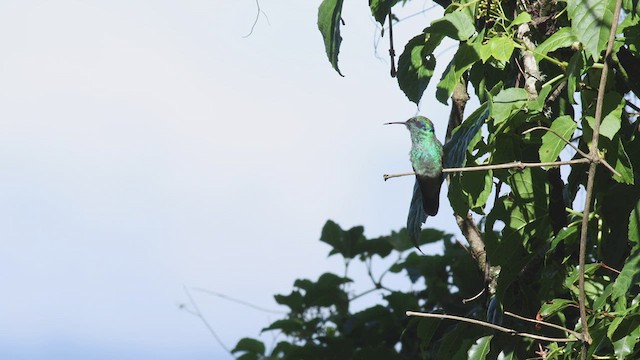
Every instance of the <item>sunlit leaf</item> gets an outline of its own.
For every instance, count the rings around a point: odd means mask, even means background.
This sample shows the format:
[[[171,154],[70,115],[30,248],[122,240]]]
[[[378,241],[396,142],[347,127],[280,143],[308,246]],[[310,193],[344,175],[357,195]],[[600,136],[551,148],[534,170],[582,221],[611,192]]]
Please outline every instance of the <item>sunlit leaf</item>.
[[[319,7],[318,14],[318,27],[324,40],[325,47],[325,51],[330,62],[335,70],[343,77],[338,67],[338,55],[342,38],[340,34],[341,14],[343,4],[343,0],[323,0]]]

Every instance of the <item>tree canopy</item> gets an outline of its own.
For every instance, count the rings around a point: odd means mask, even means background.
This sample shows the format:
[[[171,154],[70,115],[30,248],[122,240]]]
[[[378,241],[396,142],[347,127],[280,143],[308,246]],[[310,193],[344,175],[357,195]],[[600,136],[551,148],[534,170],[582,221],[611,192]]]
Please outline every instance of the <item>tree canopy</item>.
[[[363,227],[345,229],[328,220],[319,239],[331,247],[330,254],[344,258],[345,274],[324,273],[316,279],[297,279],[290,294],[275,295],[276,302],[289,308],[287,315],[267,326],[263,331],[279,331],[283,339],[269,350],[259,339],[242,338],[232,352],[240,359],[512,359],[639,358],[640,320],[640,186],[637,181],[640,164],[640,82],[640,4],[634,0],[501,1],[481,0],[459,1],[435,0],[444,10],[442,17],[418,30],[406,44],[391,72],[409,101],[418,104],[425,93],[433,93],[440,102],[451,106],[445,149],[445,171],[448,175],[448,198],[466,243],[459,242],[451,235],[436,229],[423,229],[419,243],[442,243],[443,254],[425,256],[413,250],[405,228],[375,239],[365,239]],[[318,23],[329,62],[339,74],[343,0],[323,0],[319,8]],[[347,268],[355,261],[370,273],[371,291],[382,294],[382,303],[356,312],[349,305],[362,294],[351,293]],[[395,10],[412,0],[369,0],[371,15],[391,37]],[[432,86],[437,59],[434,54],[445,37],[457,41],[457,50],[439,80]],[[387,287],[383,279],[390,273],[403,274],[413,286],[411,292]],[[465,116],[465,107],[471,96],[481,104]],[[388,264],[384,271],[373,273],[374,264]]]

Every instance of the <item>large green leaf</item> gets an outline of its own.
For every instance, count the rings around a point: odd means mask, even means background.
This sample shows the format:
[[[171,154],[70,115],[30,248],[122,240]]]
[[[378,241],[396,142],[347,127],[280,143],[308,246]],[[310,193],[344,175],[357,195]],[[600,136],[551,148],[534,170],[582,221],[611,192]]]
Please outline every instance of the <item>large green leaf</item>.
[[[388,15],[391,9],[394,5],[401,0],[369,0],[369,6],[371,10],[372,15],[381,26],[385,24],[385,19]]]
[[[418,104],[433,75],[436,63],[436,59],[433,55],[434,49],[442,42],[443,35],[424,33],[413,38],[407,43],[403,52],[400,56],[398,62],[397,80],[400,88],[411,101]]]
[[[615,300],[621,297],[626,296],[629,289],[632,285],[637,284],[638,277],[640,274],[640,250],[636,250],[629,256],[620,274],[617,278],[614,284],[614,289],[612,293],[612,299]]]
[[[529,94],[525,89],[519,88],[508,88],[501,91],[493,98],[491,110],[491,116],[494,120],[494,124],[497,126],[508,119],[512,114],[518,111],[526,105],[528,100]]]
[[[614,0],[567,0],[567,9],[568,15],[572,22],[571,28],[577,39],[581,42],[586,53],[596,61],[599,59],[601,51],[605,50],[608,39],[616,1]]]
[[[231,351],[232,353],[241,352],[245,352],[254,354],[265,355],[265,345],[261,341],[251,338],[242,338],[237,344],[235,348]]]
[[[535,48],[534,52],[534,56],[538,62],[543,59],[543,55],[547,55],[550,51],[551,52],[560,48],[564,48],[572,46],[573,43],[577,41],[577,37],[573,33],[569,27],[563,27],[557,31]]]
[[[555,161],[566,145],[566,143],[552,132],[548,132],[542,136],[542,144],[539,150],[540,162],[548,162]],[[568,114],[557,118],[552,123],[551,128],[565,139],[569,141],[577,127],[577,123]]]
[[[334,69],[342,76],[338,66],[338,57],[340,46],[342,39],[340,35],[341,15],[343,0],[323,0],[319,7],[318,14],[318,27],[322,35],[324,42],[327,56]]]
[[[626,102],[622,95],[616,92],[607,92],[604,97],[602,114],[604,116],[600,125],[600,135],[604,136],[611,140],[612,140],[621,128],[622,111],[626,103]],[[586,118],[591,128],[593,129],[595,121],[594,117],[588,115]]]
[[[480,55],[475,47],[466,43],[462,42],[452,60],[447,67],[440,81],[437,86],[436,93],[436,98],[442,103],[446,105],[456,85],[457,85],[465,71],[471,67],[476,62],[480,60]]]
[[[491,336],[486,336],[478,339],[471,347],[468,351],[468,355],[467,359],[472,360],[482,360],[486,359],[486,357],[490,350],[490,343],[494,335],[489,335]]]
[[[631,212],[629,216],[628,239],[633,242],[636,246],[640,245],[640,202],[637,202],[634,208]]]
[[[428,32],[441,34],[456,40],[464,41],[470,38],[476,31],[472,17],[466,12],[459,10],[447,14],[443,17],[433,22],[430,27],[425,30]]]

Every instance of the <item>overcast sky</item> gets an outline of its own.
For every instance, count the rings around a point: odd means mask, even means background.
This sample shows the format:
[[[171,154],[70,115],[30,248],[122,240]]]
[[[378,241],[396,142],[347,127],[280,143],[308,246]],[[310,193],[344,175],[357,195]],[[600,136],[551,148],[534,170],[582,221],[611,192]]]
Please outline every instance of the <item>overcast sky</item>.
[[[343,16],[346,23],[340,61],[343,79],[328,64],[316,22],[318,1],[260,0],[263,12],[252,35],[246,38],[256,15],[255,0],[109,1],[74,0],[4,2],[0,14],[0,340],[0,359],[230,359],[199,320],[178,307],[189,300],[182,286],[204,288],[279,311],[272,294],[289,292],[296,277],[316,278],[324,271],[342,271],[339,258],[326,258],[329,248],[318,240],[323,222],[332,218],[344,228],[364,224],[367,237],[382,235],[404,226],[413,183],[411,178],[382,182],[382,173],[408,171],[409,135],[405,129],[381,126],[386,121],[404,121],[420,110],[406,99],[389,74],[387,39],[374,49],[375,27],[364,1],[346,1]],[[193,290],[196,301],[225,344],[231,348],[242,336],[258,336],[262,328],[278,317]],[[442,12],[437,8],[395,26],[396,52],[400,54],[406,41]],[[434,119],[437,136],[443,140],[448,109],[434,100],[435,82],[428,88],[420,113]],[[446,204],[428,225],[451,230],[456,226]],[[432,1],[416,1],[402,16],[433,6]]]

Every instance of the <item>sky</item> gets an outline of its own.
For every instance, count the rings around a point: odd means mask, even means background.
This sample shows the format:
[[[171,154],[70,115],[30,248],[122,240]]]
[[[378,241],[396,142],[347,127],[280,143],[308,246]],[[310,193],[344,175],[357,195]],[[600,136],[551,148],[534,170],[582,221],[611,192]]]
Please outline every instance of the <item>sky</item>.
[[[444,139],[448,109],[434,100],[434,80],[419,108],[407,100],[389,74],[387,37],[375,49],[376,27],[364,2],[345,2],[340,76],[330,67],[316,23],[318,1],[259,0],[263,13],[247,38],[257,13],[255,0],[111,1],[70,0],[4,2],[0,17],[0,242],[0,358],[8,360],[73,359],[231,359],[199,319],[179,307],[190,303],[184,288],[188,287],[201,312],[226,346],[231,348],[242,336],[260,337],[260,329],[281,316],[256,310],[194,289],[206,289],[281,312],[272,295],[290,292],[295,278],[315,279],[325,271],[343,271],[339,257],[326,258],[330,248],[318,241],[323,223],[330,218],[345,228],[363,224],[367,237],[381,236],[404,226],[413,183],[409,177],[384,182],[381,174],[410,171],[408,132],[400,127],[383,127],[383,122],[402,121],[419,113],[433,119],[438,137]],[[437,7],[394,26],[396,53],[442,11]],[[441,211],[427,225],[454,232],[455,224],[443,190]],[[402,17],[433,7],[433,2],[414,0],[411,6],[397,12]],[[440,55],[435,80],[439,78],[450,52]],[[273,334],[262,334],[262,339],[273,340]]]

